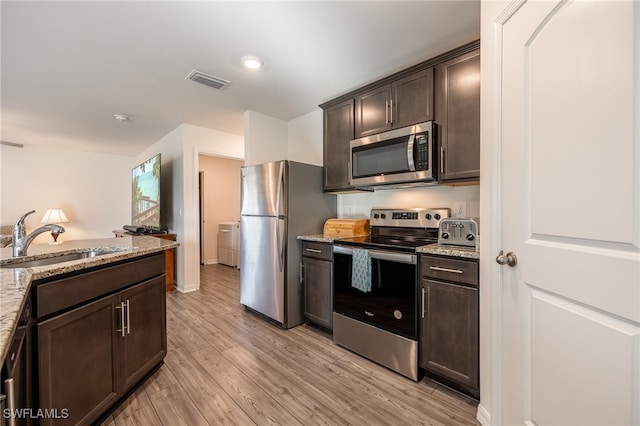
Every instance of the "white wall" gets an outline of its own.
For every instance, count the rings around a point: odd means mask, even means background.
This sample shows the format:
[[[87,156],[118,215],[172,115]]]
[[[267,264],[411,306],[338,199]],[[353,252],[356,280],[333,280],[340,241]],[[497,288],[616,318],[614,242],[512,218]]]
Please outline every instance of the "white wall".
[[[287,122],[252,111],[246,111],[244,114],[244,155],[245,165],[253,165],[286,159],[288,159]]]
[[[184,172],[183,176],[184,208],[183,212],[184,230],[183,244],[184,248],[184,260],[186,267],[184,273],[183,287],[178,289],[186,292],[200,289],[200,270],[199,266],[200,256],[199,232],[200,228],[199,219],[199,193],[198,189],[199,155],[203,154],[216,156],[225,158],[244,159],[244,138],[241,136],[185,124],[181,126],[184,131]]]
[[[131,169],[135,163],[132,157],[73,150],[35,145],[25,145],[24,148],[1,146],[1,166],[0,225],[11,225],[21,216],[32,209],[37,211],[25,220],[28,232],[42,225],[40,221],[48,208],[62,208],[70,221],[63,225],[67,231],[59,237],[58,241],[95,238],[114,238],[112,231],[119,229],[130,222]],[[36,237],[33,244],[51,242],[52,238],[48,232]]]
[[[140,162],[159,152],[162,154],[162,199],[171,201],[166,203],[162,200],[164,216],[163,220],[171,233],[176,233],[180,246],[176,252],[176,272],[177,290],[184,292],[198,290],[200,285],[199,213],[198,174],[199,168],[198,161],[199,153],[229,158],[242,159],[244,154],[244,137],[190,125],[183,124],[139,155],[136,160]]]
[[[370,193],[344,194],[338,195],[338,217],[368,217],[372,207],[406,207],[451,208],[453,213],[453,202],[466,202],[467,217],[479,217],[479,185],[459,187],[438,186],[408,189],[380,190]]]
[[[288,132],[287,139],[288,143],[287,150],[287,159],[303,163],[323,166],[323,112],[320,108],[315,111],[292,120],[287,123],[288,127]]]

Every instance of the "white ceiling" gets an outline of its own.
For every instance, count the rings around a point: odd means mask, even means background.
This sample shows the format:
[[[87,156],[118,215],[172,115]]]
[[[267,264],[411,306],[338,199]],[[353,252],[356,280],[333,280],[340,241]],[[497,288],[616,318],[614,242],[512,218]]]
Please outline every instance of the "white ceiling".
[[[290,120],[315,110],[319,104],[392,73],[478,38],[480,30],[480,1],[276,2],[215,2],[49,1],[39,2],[2,0],[1,5],[1,140],[16,143],[54,146],[135,156],[181,124],[185,123],[240,135],[243,131],[243,111],[251,110],[284,120]],[[233,82],[221,92],[184,79],[193,68]],[[247,71],[240,66],[240,58],[248,54],[260,56],[266,64],[261,71]],[[129,115],[131,121],[120,123],[113,118],[116,113]]]

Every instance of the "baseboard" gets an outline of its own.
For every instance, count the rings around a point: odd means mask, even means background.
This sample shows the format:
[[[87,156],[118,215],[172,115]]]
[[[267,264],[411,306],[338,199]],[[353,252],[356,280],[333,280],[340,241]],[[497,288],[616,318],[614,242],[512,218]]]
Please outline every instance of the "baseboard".
[[[477,409],[477,413],[476,418],[481,425],[486,426],[490,426],[491,424],[491,416],[489,412],[480,404],[479,404]]]
[[[215,264],[219,263],[217,258],[215,259],[210,259],[206,260],[204,264],[207,265]]]

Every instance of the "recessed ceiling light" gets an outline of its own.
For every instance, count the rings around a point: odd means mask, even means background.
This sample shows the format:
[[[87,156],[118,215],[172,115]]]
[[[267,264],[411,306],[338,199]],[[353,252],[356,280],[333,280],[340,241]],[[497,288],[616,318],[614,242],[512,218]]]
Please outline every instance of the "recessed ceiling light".
[[[124,114],[114,114],[114,117],[117,121],[122,122],[129,121],[129,116],[128,116]]]
[[[242,62],[245,67],[252,70],[259,69],[264,65],[263,61],[259,58],[255,56],[246,56],[242,58]]]

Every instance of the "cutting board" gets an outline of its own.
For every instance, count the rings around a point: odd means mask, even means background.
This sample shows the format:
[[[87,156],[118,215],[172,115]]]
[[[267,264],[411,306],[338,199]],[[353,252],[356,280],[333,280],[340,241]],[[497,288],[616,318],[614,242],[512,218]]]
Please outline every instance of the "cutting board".
[[[323,233],[325,238],[345,238],[369,235],[369,219],[328,219],[325,223]]]

